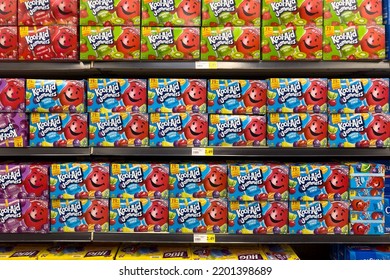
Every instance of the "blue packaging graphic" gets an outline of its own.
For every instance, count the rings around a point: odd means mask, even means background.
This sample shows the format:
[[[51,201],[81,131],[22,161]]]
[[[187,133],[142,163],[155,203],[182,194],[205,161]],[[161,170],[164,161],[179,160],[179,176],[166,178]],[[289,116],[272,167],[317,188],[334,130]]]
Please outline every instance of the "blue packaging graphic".
[[[358,189],[349,189],[349,197],[352,198],[356,197],[367,198],[384,198],[384,196],[385,194],[383,189],[371,188],[364,189],[360,188]]]
[[[345,259],[348,260],[390,260],[390,246],[386,245],[372,246],[366,246],[360,245],[358,246],[347,246],[346,248],[346,252]]]
[[[350,168],[350,188],[353,189],[369,188],[380,189],[384,190],[385,184],[385,165],[378,163],[358,162],[356,163],[346,163]]]
[[[356,211],[379,211],[383,212],[384,210],[384,201],[383,197],[352,197],[350,198],[351,210]]]
[[[385,233],[390,233],[390,196],[385,196],[384,199],[384,206],[385,224]]]
[[[384,234],[384,222],[381,220],[351,220],[349,227],[350,227],[349,234],[354,235],[380,235]]]

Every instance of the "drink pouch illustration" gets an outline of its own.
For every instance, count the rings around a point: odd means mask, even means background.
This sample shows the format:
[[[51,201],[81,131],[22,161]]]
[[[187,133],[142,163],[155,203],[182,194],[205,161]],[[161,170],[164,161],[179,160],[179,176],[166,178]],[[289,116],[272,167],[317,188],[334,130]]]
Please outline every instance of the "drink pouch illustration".
[[[28,143],[27,137],[28,131],[28,121],[26,113],[18,113],[14,112],[12,113],[0,113],[0,147],[27,147]]]

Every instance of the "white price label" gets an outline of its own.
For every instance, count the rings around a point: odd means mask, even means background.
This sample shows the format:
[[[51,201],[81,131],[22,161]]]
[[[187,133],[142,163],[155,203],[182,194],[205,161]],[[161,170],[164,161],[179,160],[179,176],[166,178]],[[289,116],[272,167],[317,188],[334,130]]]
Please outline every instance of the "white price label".
[[[215,235],[213,234],[194,234],[194,243],[215,243]]]
[[[218,67],[218,65],[216,61],[199,61],[195,62],[195,68],[198,69],[217,69]]]
[[[192,148],[192,156],[212,156],[213,154],[213,148]]]

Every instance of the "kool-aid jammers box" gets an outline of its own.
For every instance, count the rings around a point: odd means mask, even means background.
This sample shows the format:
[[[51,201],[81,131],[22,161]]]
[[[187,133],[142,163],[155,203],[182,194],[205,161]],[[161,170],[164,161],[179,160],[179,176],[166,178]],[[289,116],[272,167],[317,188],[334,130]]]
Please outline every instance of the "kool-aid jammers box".
[[[289,234],[348,234],[349,216],[349,206],[347,202],[337,201],[319,201],[309,202],[291,201],[289,207]]]
[[[88,147],[88,118],[87,114],[77,113],[72,114],[62,113],[30,113],[30,129],[29,140],[30,146],[43,147]]]
[[[215,79],[210,79],[208,85],[208,90],[207,94],[208,100],[208,113],[237,114],[262,114],[266,112],[267,89],[267,85],[266,81],[258,80],[237,80]]]
[[[70,163],[52,164],[50,167],[50,198],[54,199],[93,198],[109,198],[109,163],[84,162],[86,163]]]
[[[23,199],[0,199],[0,233],[48,233],[50,225],[49,220],[49,209],[47,200]]]
[[[358,162],[356,163],[347,163],[350,169],[350,175],[351,179],[350,184],[351,189],[370,189],[375,188],[373,189],[383,190],[385,186],[385,165],[381,164],[364,162]]]
[[[15,26],[17,25],[17,7],[18,3],[17,0],[10,0],[8,1],[4,1],[1,7],[0,20],[0,25]]]
[[[209,137],[209,146],[266,146],[266,116],[232,115],[224,115],[210,114]]]
[[[78,25],[78,1],[66,0],[18,0],[18,25],[23,26],[37,26],[58,24],[59,25]]]
[[[145,198],[135,199],[126,199],[112,198],[110,201],[110,231],[117,232],[168,232],[168,201],[160,199],[149,199]]]
[[[369,112],[382,113],[389,113],[389,78],[371,78],[364,79],[354,78],[352,79],[332,79],[328,81],[328,113],[365,113]]]
[[[140,57],[140,31],[139,27],[123,26],[109,26],[105,27],[101,26],[80,26],[80,59],[83,60],[93,61],[98,60],[138,60]]]
[[[109,228],[109,203],[108,199],[51,199],[51,209],[50,213],[51,223],[50,232],[77,232],[81,231],[96,232],[108,232]]]
[[[195,27],[142,27],[141,50],[141,60],[199,60],[200,54],[200,33],[199,28]]]
[[[0,112],[24,112],[25,110],[25,80],[17,78],[19,79],[0,79]]]
[[[262,60],[322,60],[322,49],[323,31],[321,26],[262,26],[262,42],[261,46]]]
[[[203,197],[213,198],[226,197],[227,177],[227,168],[226,164],[208,163],[210,164],[194,163],[170,163],[170,173],[169,184],[174,186],[169,192],[170,197],[197,198],[205,198]]]
[[[201,0],[189,0],[185,1],[177,0],[142,0],[142,26],[201,26]]]
[[[279,200],[288,201],[289,176],[289,168],[285,165],[273,163],[233,163],[228,165],[228,196],[230,201],[249,201],[272,200],[281,201]]]
[[[228,225],[229,227],[228,232],[234,234],[286,234],[288,231],[288,202],[252,201],[241,202],[235,201],[229,201]]]
[[[324,31],[323,52],[323,60],[383,60],[385,57],[385,29],[383,25],[367,26],[350,26],[344,25],[342,26],[326,26]]]
[[[223,0],[213,0],[209,1],[205,0],[202,0],[202,26],[232,26],[260,26],[261,19],[260,15],[261,11],[261,0],[242,0],[238,1],[230,0],[227,1]]]
[[[327,113],[327,79],[321,78],[272,78],[267,80],[268,84],[267,98],[267,112],[300,113]]]
[[[227,233],[227,224],[228,208],[226,199],[188,198],[171,198],[169,202],[169,233]]]
[[[147,197],[159,199],[168,199],[169,175],[169,164],[159,164],[129,163],[112,163],[110,170],[110,198],[140,198]]]
[[[390,147],[390,115],[382,113],[357,113],[353,114],[331,114],[329,120],[328,128],[329,136],[329,147],[353,147],[362,148],[375,147],[379,148],[386,147]]]
[[[149,136],[150,138],[149,145],[153,147],[203,147],[207,146],[208,130],[208,118],[206,114],[188,113],[150,113],[149,132]]]
[[[119,113],[103,113],[93,112],[90,113],[89,128],[89,146],[112,146],[116,147],[139,146],[147,146],[149,141],[148,132],[148,115],[139,113],[129,113],[125,112]]]
[[[61,60],[74,61],[79,59],[78,40],[78,31],[76,26],[34,26],[30,27],[24,26],[19,26],[19,60]]]
[[[384,234],[385,230],[384,212],[382,211],[371,212],[355,211],[351,211],[350,216],[350,226],[349,224],[350,229],[349,234],[358,235],[379,235]]]
[[[268,114],[267,137],[267,144],[271,147],[327,147],[327,114],[290,113],[272,113]]]
[[[321,26],[323,22],[323,0],[295,0],[291,1],[287,0],[262,0],[262,21],[263,26],[275,26],[291,24],[297,26],[301,26],[314,25]]]
[[[2,39],[0,41],[0,60],[17,60],[18,58],[18,30],[16,26],[0,26],[0,35]]]
[[[201,32],[202,37],[201,44],[201,60],[215,61],[230,60],[260,60],[260,31],[259,27],[253,27],[249,26],[243,27],[224,27],[202,27]]]
[[[79,23],[83,26],[87,25],[91,26],[95,25],[114,26],[118,25],[139,26],[141,21],[140,14],[140,0],[80,0],[80,19]]]
[[[26,79],[26,112],[48,112],[52,113],[54,112],[58,113],[65,112],[75,113],[77,112],[81,113],[85,112],[85,83],[81,80],[52,80],[30,79]]]
[[[206,107],[207,94],[206,81],[205,79],[182,79],[150,78],[148,85],[148,112],[177,113],[191,112],[196,113],[205,113],[207,108]]]
[[[145,79],[127,79],[105,78],[89,78],[88,83],[87,99],[88,105],[88,112],[122,112],[147,113],[147,88]]]
[[[191,259],[191,252],[190,247],[184,245],[178,247],[176,243],[174,246],[165,245],[145,244],[123,244],[119,249],[117,254],[115,258],[117,260],[187,260]]]
[[[0,147],[27,147],[28,141],[28,125],[29,127],[27,116],[25,113],[18,113],[0,113]]]

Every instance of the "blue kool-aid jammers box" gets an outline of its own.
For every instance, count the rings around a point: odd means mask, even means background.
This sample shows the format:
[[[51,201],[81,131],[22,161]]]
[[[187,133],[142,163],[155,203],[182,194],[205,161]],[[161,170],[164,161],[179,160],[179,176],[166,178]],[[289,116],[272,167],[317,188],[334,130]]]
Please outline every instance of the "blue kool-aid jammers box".
[[[348,234],[349,212],[349,205],[347,202],[339,201],[312,201],[314,202],[291,201],[289,207],[289,234]]]
[[[228,208],[226,199],[202,198],[170,198],[169,205],[169,233],[227,233],[227,224]]]
[[[228,232],[234,234],[288,234],[288,202],[254,201],[229,201],[228,226]]]
[[[267,112],[274,113],[276,112],[281,113],[327,113],[327,79],[321,78],[272,78],[267,80],[268,84],[267,99]]]
[[[260,163],[232,163],[228,165],[228,196],[230,201],[255,201],[274,200],[278,201],[280,200],[284,201],[288,200],[289,176],[289,170],[288,166],[280,164],[268,163],[264,164]]]
[[[81,113],[85,112],[85,81],[81,80],[53,80],[31,79],[26,79],[26,112],[42,112],[59,113],[64,112],[77,113]]]
[[[369,112],[380,113],[385,113],[389,112],[389,78],[370,78],[360,79],[357,78],[353,79],[332,79],[328,81],[328,113],[365,113]]]
[[[208,163],[210,164],[198,163],[170,163],[170,176],[169,181],[170,185],[173,185],[169,192],[170,197],[195,198],[206,198],[204,197],[213,198],[226,197],[227,177],[227,168],[226,164]]]
[[[25,95],[25,79],[8,79],[0,78],[0,112],[25,112],[25,105],[26,100]]]
[[[305,163],[307,164],[290,165],[290,178],[291,182],[289,185],[289,200],[294,201],[299,201],[338,200],[348,200],[348,192],[350,184],[349,175],[349,167],[345,165],[327,164],[316,164],[318,163],[311,164]]]
[[[182,79],[150,78],[148,85],[148,113],[183,113],[187,112],[198,113],[206,113],[207,89],[206,84],[206,80],[202,79]]]
[[[152,147],[206,147],[208,142],[208,118],[206,114],[190,113],[150,113],[149,132],[149,145]]]
[[[88,114],[75,113],[71,114],[63,113],[31,113],[30,118],[30,139],[29,137],[30,146],[45,147],[88,147]]]
[[[384,210],[384,198],[382,197],[356,197],[352,196],[350,199],[350,209],[353,211],[379,211],[383,212]]]
[[[266,116],[244,115],[227,115],[209,114],[209,146],[266,146]]]
[[[168,199],[169,173],[169,164],[156,164],[134,163],[112,163],[110,170],[110,198],[140,198],[147,197],[159,199],[161,198]]]
[[[134,113],[123,112],[121,113],[105,113],[91,112],[89,120],[89,146],[107,146],[116,147],[139,146],[147,146],[149,141],[148,124],[148,114]]]
[[[363,189],[367,188],[384,189],[385,185],[384,183],[385,179],[385,165],[378,163],[359,162],[353,163],[350,162],[346,164],[350,167],[350,189]]]
[[[326,114],[293,113],[271,113],[267,115],[267,145],[270,147],[327,147],[327,123],[328,119]]]
[[[384,199],[384,206],[385,224],[385,233],[390,233],[390,196],[385,196]]]
[[[145,79],[134,79],[100,78],[88,78],[87,93],[87,98],[88,112],[122,112],[145,113],[147,112],[147,88]]]
[[[350,199],[357,198],[379,198],[383,199],[385,195],[384,191],[383,189],[371,188],[367,188],[365,189],[361,188],[351,189],[353,188],[349,189],[349,197]]]
[[[168,201],[160,199],[149,199],[145,198],[135,199],[126,199],[112,198],[110,201],[110,231],[117,232],[168,232]]]
[[[109,198],[109,163],[85,162],[80,162],[78,163],[71,163],[51,164],[50,169],[50,199],[68,199],[103,198]]]
[[[108,232],[109,228],[109,203],[108,199],[53,199],[51,202],[51,209],[50,213],[51,223],[51,232],[78,232],[82,231],[95,232]]]
[[[238,80],[216,79],[210,79],[208,83],[208,91],[207,95],[208,99],[208,113],[227,114],[263,114],[266,112],[267,88],[267,82],[260,80]]]
[[[382,219],[370,220],[362,219],[364,218],[360,219],[362,215],[358,214],[360,215],[356,215],[356,219],[351,217],[351,219],[349,227],[349,234],[352,235],[380,235],[384,234],[384,227],[385,229],[383,217],[382,215]]]

